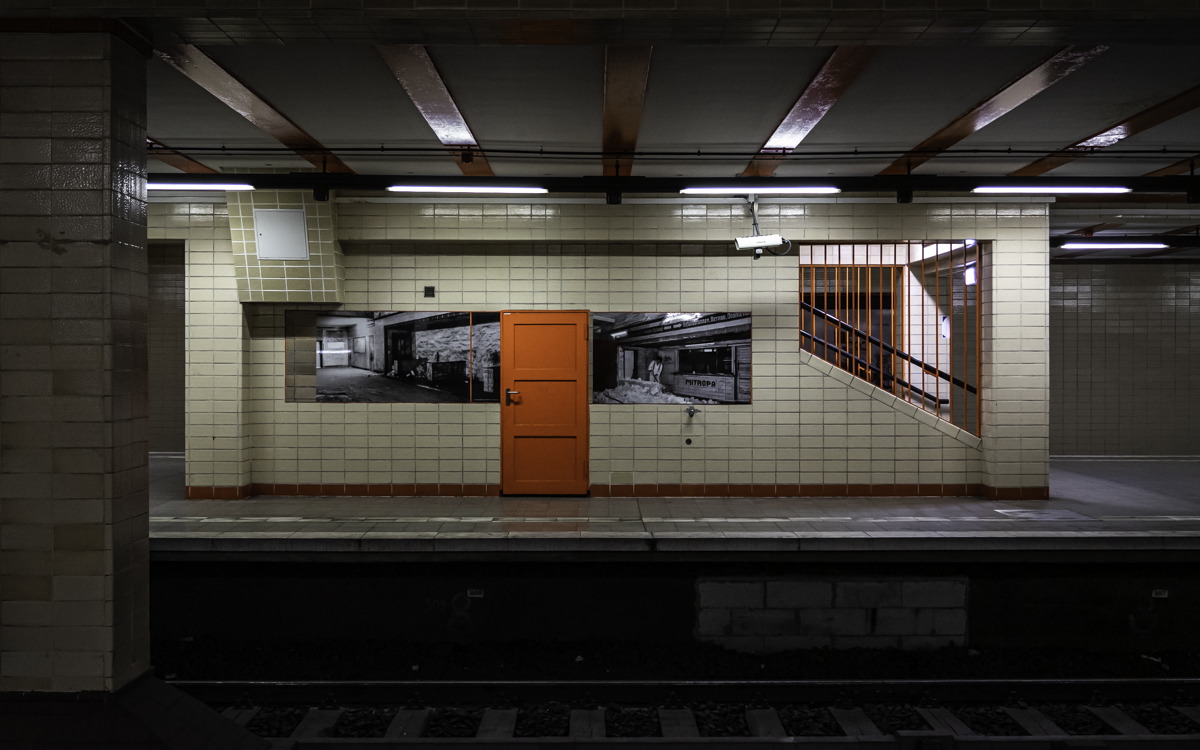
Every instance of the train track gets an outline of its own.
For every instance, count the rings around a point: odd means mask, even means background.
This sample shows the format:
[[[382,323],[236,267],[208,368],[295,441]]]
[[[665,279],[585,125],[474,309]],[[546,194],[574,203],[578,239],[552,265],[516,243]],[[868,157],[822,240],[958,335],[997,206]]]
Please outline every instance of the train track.
[[[442,747],[589,745],[651,747],[798,744],[812,750],[867,744],[879,750],[941,750],[1019,746],[1033,748],[1200,748],[1200,678],[1158,678],[1154,679],[746,681],[374,681],[175,681],[171,684],[222,710],[230,719],[269,739],[274,748],[435,745]]]

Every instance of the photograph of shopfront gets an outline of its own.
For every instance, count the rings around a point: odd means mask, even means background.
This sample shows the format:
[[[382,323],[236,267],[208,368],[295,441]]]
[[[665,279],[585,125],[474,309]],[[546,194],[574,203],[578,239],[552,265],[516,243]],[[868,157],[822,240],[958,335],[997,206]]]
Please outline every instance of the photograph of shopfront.
[[[751,313],[594,313],[592,317],[594,334],[593,355],[593,404],[641,403],[720,404],[750,403],[752,395],[751,360]]]

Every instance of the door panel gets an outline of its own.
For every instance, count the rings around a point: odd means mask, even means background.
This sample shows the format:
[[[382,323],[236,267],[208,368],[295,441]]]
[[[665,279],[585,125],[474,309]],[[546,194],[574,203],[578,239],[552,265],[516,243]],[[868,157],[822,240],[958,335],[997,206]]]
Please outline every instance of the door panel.
[[[578,446],[579,441],[574,437],[543,437],[521,436],[514,439],[514,480],[521,483],[536,483],[536,486],[572,481],[576,480],[576,467],[579,463]]]
[[[501,316],[501,390],[502,488],[505,494],[585,494],[589,491],[588,452],[588,312],[538,312],[504,312]]]
[[[517,323],[514,327],[514,366],[523,370],[533,371],[558,370],[573,370],[576,364],[577,350],[577,333],[575,325]]]
[[[513,411],[515,425],[522,427],[561,428],[573,432],[579,416],[575,403],[578,395],[576,385],[573,381],[539,381],[523,379],[514,381],[512,388],[520,393],[520,408]]]

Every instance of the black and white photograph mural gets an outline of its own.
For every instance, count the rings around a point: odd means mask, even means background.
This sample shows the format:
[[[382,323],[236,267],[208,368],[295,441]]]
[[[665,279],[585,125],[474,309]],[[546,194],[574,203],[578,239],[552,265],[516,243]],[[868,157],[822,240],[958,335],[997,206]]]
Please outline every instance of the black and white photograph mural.
[[[499,312],[489,313],[477,313],[472,313],[472,337],[471,400],[476,403],[500,402],[500,316]]]
[[[593,313],[593,404],[739,404],[751,402],[751,313]]]
[[[472,327],[472,314],[464,312],[370,312],[338,311],[319,314],[316,319],[316,401],[324,402],[466,403],[472,401],[472,392],[479,392],[481,400],[499,400],[493,384],[491,394],[474,384],[496,382],[495,372],[481,367],[482,362],[498,361],[498,314],[476,314],[477,325]],[[472,353],[473,334],[477,328],[481,336],[481,350]],[[495,333],[487,326],[494,319]]]

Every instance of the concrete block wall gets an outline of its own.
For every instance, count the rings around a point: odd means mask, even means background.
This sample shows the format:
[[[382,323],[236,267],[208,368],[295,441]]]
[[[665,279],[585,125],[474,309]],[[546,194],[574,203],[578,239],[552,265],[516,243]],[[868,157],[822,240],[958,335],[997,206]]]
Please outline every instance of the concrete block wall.
[[[1050,452],[1054,455],[1123,456],[1200,455],[1200,436],[1194,428],[1200,418],[1200,358],[1191,353],[1200,350],[1200,266],[1181,263],[1109,264],[1051,265],[1050,298],[1051,309]]]
[[[983,445],[973,437],[799,351],[797,256],[754,261],[729,249],[728,237],[750,230],[747,212],[729,204],[637,204],[339,203],[335,235],[345,251],[345,310],[473,310],[583,308],[598,311],[747,310],[754,314],[754,405],[707,407],[695,421],[669,406],[592,406],[592,470],[595,494],[969,494],[983,484]],[[281,306],[255,306],[254,322],[237,342],[232,324],[196,333],[191,353],[197,365],[213,351],[246,351],[243,415],[249,425],[239,463],[217,449],[188,455],[188,485],[228,494],[249,491],[251,485],[318,485],[323,493],[350,494],[379,485],[434,488],[441,494],[494,491],[499,482],[499,406],[479,404],[291,404],[284,401],[286,349]],[[798,239],[870,242],[883,238],[991,240],[991,246],[1015,261],[1040,262],[1047,246],[1046,204],[984,204],[817,203],[764,206],[761,229]],[[198,290],[221,287],[235,277],[232,256],[208,254],[189,270],[189,300],[201,301]],[[1046,463],[1001,462],[988,475],[1012,486],[1047,487]],[[195,392],[189,415],[229,414],[228,392]],[[425,300],[417,290],[436,285],[438,297]],[[210,441],[213,428],[190,419]],[[1030,452],[1045,435],[1033,431]]]
[[[917,650],[966,645],[968,580],[961,578],[925,579],[878,578],[824,579],[756,578],[704,578],[697,580],[697,616],[695,634],[698,640],[716,643],[735,650],[758,653],[811,648],[899,648]]]

